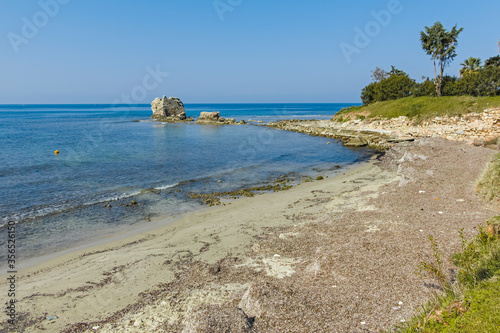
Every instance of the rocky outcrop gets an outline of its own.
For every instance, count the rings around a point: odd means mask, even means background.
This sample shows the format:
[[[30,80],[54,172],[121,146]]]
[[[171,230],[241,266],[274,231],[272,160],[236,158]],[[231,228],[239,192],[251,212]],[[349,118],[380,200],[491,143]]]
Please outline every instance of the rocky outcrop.
[[[346,129],[338,127],[330,121],[304,120],[284,120],[277,122],[269,122],[267,126],[284,130],[305,133],[310,135],[330,138],[338,140],[342,142],[344,146],[353,148],[360,147],[367,147],[379,150],[386,150],[398,142],[408,141],[412,141],[416,138],[409,136],[398,136],[388,131],[372,130],[368,130],[360,128],[356,129]]]
[[[474,145],[500,149],[500,108],[492,108],[480,113],[469,113],[459,117],[435,117],[425,121],[417,123],[406,117],[387,119],[373,118],[339,121],[335,117],[331,120],[286,120],[268,123],[267,126],[285,130],[305,133],[315,136],[322,136],[340,140],[346,147],[358,147],[367,146],[371,148],[384,150],[389,148],[396,143],[404,141],[411,141],[417,138],[432,137],[439,137],[454,141],[459,141]]]
[[[157,98],[151,103],[151,107],[153,112],[152,118],[162,121],[171,122],[191,120],[186,117],[185,108],[182,102],[179,98],[173,97],[169,97],[163,96],[163,98]]]
[[[220,112],[201,112],[199,117],[196,121],[197,124],[221,125],[224,125],[237,124],[236,120],[233,118],[224,118],[220,117]]]

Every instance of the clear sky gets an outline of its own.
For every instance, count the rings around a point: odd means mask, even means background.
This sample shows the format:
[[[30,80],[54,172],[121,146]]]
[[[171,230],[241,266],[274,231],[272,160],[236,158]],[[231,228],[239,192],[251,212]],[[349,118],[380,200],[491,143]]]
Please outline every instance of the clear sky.
[[[271,103],[360,102],[360,90],[371,81],[370,73],[376,66],[389,69],[392,64],[408,73],[419,82],[422,76],[433,76],[432,62],[420,47],[419,32],[439,20],[449,29],[456,24],[464,29],[459,38],[458,56],[447,70],[449,74],[458,75],[459,63],[471,56],[485,59],[497,55],[500,36],[500,0],[481,1],[379,0],[338,1],[328,0],[295,1],[291,0],[120,0],[57,0],[23,1],[0,0],[0,104],[61,103],[149,103],[154,97],[163,95],[180,97],[185,103]]]

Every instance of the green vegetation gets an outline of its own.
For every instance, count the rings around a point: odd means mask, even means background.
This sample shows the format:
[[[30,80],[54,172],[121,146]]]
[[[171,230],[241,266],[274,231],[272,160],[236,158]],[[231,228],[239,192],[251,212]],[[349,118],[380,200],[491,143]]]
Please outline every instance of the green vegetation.
[[[435,80],[434,80],[437,96],[441,98],[441,91],[443,80],[444,69],[456,56],[456,48],[458,41],[458,36],[463,29],[464,28],[457,29],[456,24],[451,31],[447,31],[440,22],[436,22],[432,27],[425,27],[425,32],[421,31],[421,39],[422,47],[428,55],[431,55],[434,65]]]
[[[469,241],[465,238],[463,230],[459,231],[462,241],[462,251],[451,258],[458,269],[455,285],[447,277],[438,247],[432,236],[429,236],[433,253],[433,259],[429,262],[421,262],[419,266],[419,272],[428,277],[434,279],[445,293],[436,297],[434,301],[430,302],[421,309],[419,314],[404,326],[400,328],[400,332],[408,333],[413,332],[498,332],[500,325],[500,215],[488,220],[485,227],[480,226],[478,235]],[[478,188],[482,192],[486,187],[488,193],[493,192],[493,196],[488,194],[487,199],[492,197],[497,198],[500,191],[500,154],[497,154],[480,181]]]
[[[478,183],[477,190],[485,200],[490,201],[500,201],[500,153],[495,156],[495,157],[489,165],[485,171],[481,179]]]
[[[378,117],[383,118],[396,118],[400,116],[406,116],[417,121],[425,120],[437,116],[460,116],[471,112],[475,112],[479,113],[484,111],[484,109],[495,107],[500,107],[500,96],[492,97],[454,96],[446,96],[441,98],[425,97],[408,97],[390,101],[378,102],[368,105],[359,106],[342,109],[335,115],[334,120],[338,121],[361,118],[355,114],[362,114],[363,117],[372,118]]]
[[[426,313],[426,310],[422,310],[422,315],[401,331],[406,333],[415,332],[454,332],[458,333],[473,332],[498,332],[500,325],[500,282],[497,278],[488,282],[482,283],[481,287],[468,290],[459,298],[448,296],[440,299],[437,304],[437,308]],[[432,306],[430,304],[427,309]]]
[[[361,95],[361,97],[363,104],[367,105],[377,101],[395,100],[397,99],[411,96],[416,84],[414,80],[409,77],[406,73],[392,66],[392,68],[388,75],[382,76],[378,80],[376,74],[379,69],[378,67],[373,73],[373,76],[376,81],[363,88]]]
[[[470,96],[500,96],[500,56],[495,56],[486,60],[483,67],[479,58],[470,57],[461,63],[462,67],[459,73],[460,77],[444,75],[444,70],[453,60],[457,56],[456,49],[458,42],[458,36],[463,29],[455,26],[448,32],[439,21],[431,27],[425,27],[425,31],[421,32],[420,40],[423,50],[430,55],[434,65],[434,79],[428,77],[422,82],[418,83],[405,72],[394,67],[388,72],[378,67],[372,72],[373,82],[362,88],[361,99],[364,105],[409,97]]]
[[[453,262],[458,267],[457,282],[454,292],[450,281],[444,281],[446,277],[440,258],[436,243],[431,239],[434,255],[433,263],[421,263],[420,268],[441,285],[446,292],[422,308],[419,315],[414,318],[406,325],[399,330],[404,333],[415,332],[497,332],[500,324],[500,216],[488,220],[486,228],[480,228],[478,235],[469,242],[465,239],[461,230],[462,244],[462,252],[453,256]]]
[[[462,76],[466,74],[472,74],[478,71],[481,67],[481,59],[479,58],[469,57],[471,58],[467,59],[462,63],[459,65],[463,66],[461,70],[460,71],[460,75]]]

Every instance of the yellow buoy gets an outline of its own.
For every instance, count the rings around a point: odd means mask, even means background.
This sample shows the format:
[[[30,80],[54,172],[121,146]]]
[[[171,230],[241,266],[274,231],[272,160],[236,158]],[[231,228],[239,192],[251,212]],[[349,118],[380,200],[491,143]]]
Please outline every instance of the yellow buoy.
[[[55,150],[54,153],[56,155],[58,155],[60,153],[59,150]]]

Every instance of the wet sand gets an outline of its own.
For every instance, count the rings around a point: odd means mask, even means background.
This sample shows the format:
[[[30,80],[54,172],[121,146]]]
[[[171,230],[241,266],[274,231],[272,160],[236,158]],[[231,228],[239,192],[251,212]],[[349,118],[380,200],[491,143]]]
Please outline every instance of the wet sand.
[[[184,215],[166,226],[87,249],[72,251],[17,273],[17,306],[18,326],[14,329],[5,323],[6,315],[2,313],[0,330],[26,332],[218,332],[222,331],[235,332],[374,332],[390,328],[411,316],[419,305],[436,291],[435,283],[415,274],[418,263],[431,255],[427,234],[434,235],[445,257],[458,250],[460,245],[458,232],[462,227],[468,235],[474,234],[476,226],[498,213],[484,204],[474,192],[476,180],[495,151],[439,139],[423,139],[410,143],[398,144],[382,157],[336,177],[300,185],[287,191],[239,199],[222,206]],[[7,290],[6,276],[2,276],[0,290]],[[58,316],[53,320],[47,320],[46,316]]]

